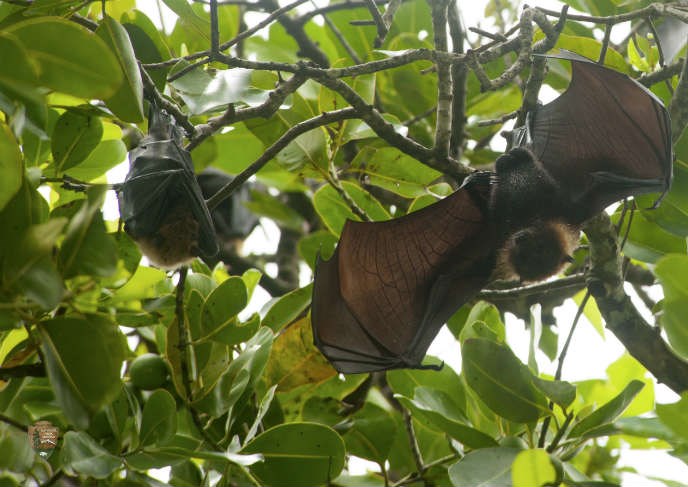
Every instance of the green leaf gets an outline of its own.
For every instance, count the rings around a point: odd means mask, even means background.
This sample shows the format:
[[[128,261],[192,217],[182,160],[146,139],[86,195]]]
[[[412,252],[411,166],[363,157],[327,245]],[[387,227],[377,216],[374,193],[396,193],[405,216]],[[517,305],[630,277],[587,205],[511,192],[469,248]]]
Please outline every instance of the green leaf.
[[[545,485],[553,485],[556,479],[556,472],[547,452],[543,449],[531,449],[520,452],[515,459],[511,467],[511,473],[512,483],[514,487],[537,487]]]
[[[274,301],[263,318],[262,325],[271,329],[276,332],[280,330],[293,321],[310,305],[312,293],[312,283],[302,288],[297,289],[288,293]]]
[[[18,192],[21,187],[23,175],[22,164],[22,156],[17,141],[8,126],[0,122],[0,210],[2,210],[7,204]]]
[[[25,473],[29,471],[33,465],[35,460],[35,453],[29,441],[28,434],[4,422],[0,424],[0,471],[5,472]]]
[[[413,399],[400,396],[396,396],[401,403],[418,415],[425,417],[427,421],[456,440],[470,448],[481,448],[497,446],[497,442],[490,436],[472,427],[459,405],[453,400],[451,396],[443,391],[418,386],[415,390]]]
[[[170,83],[177,91],[186,104],[191,114],[202,114],[217,110],[231,103],[241,102],[247,97],[250,86],[251,73],[248,69],[236,68],[217,71],[211,74],[206,71],[195,69]],[[190,65],[187,61],[177,63],[170,73],[172,75]]]
[[[351,426],[343,437],[349,454],[375,462],[382,465],[387,458],[395,440],[396,426],[389,412],[370,402],[365,402],[362,408],[351,417]]]
[[[96,31],[97,35],[108,45],[116,57],[122,73],[123,81],[115,93],[104,100],[106,104],[118,118],[126,122],[139,122],[143,120],[143,85],[134,50],[126,30],[123,26],[109,15],[105,15]]]
[[[201,371],[201,383],[206,387],[198,393],[194,406],[213,417],[218,417],[231,410],[241,399],[246,394],[253,392],[251,388],[261,375],[267,362],[274,337],[270,329],[261,327],[255,335],[247,342],[245,347],[239,355],[231,361],[228,368],[226,357],[222,355],[217,366],[222,373],[218,374],[208,367]],[[168,337],[168,357],[172,361],[169,351],[174,344]]]
[[[209,339],[221,342],[231,346],[245,341],[253,335],[259,326],[255,322],[247,328],[239,325],[236,315],[247,306],[248,298],[246,286],[242,278],[233,276],[224,281],[210,293],[203,304],[202,313],[202,334],[199,338],[205,340]]]
[[[99,117],[76,110],[67,110],[57,121],[53,132],[51,148],[55,169],[58,174],[80,163],[91,153],[100,142],[103,134],[103,126]]]
[[[98,98],[103,99],[112,95],[122,82],[122,73],[116,58],[105,43],[89,30],[71,21],[50,17],[39,17],[30,19],[5,27],[5,32],[13,34],[25,48],[30,58],[36,60],[39,65],[39,83],[49,88],[86,99]]]
[[[387,147],[379,148],[368,146],[358,153],[352,164],[352,168],[366,175],[369,183],[408,198],[415,198],[427,194],[426,187],[440,176],[439,172],[419,162],[395,148]]]
[[[671,404],[657,404],[656,409],[657,415],[663,424],[667,426],[670,430],[685,441],[688,441],[688,423],[685,421],[688,416],[688,394],[684,393],[681,397],[679,401]]]
[[[295,486],[327,484],[330,480],[336,478],[344,467],[345,447],[342,438],[331,428],[316,423],[290,423],[276,426],[256,437],[241,450],[241,454],[263,454],[264,461],[251,465],[249,470],[265,485],[274,485]]]
[[[464,410],[465,400],[465,393],[460,379],[456,372],[446,364],[438,371],[433,370],[411,369],[405,369],[391,370],[386,373],[388,383],[394,393],[400,395],[410,398],[414,397],[415,389],[422,386],[443,392],[454,399],[452,400]],[[427,357],[425,363],[439,365],[440,361],[433,357]]]
[[[66,218],[54,218],[44,223],[30,226],[24,233],[18,232],[16,239],[9,242],[10,248],[8,255],[12,255],[11,259],[6,260],[3,270],[4,284],[8,287],[13,287],[45,309],[50,309],[56,306],[62,297],[64,288],[62,278],[55,267],[52,257],[53,248],[66,223]]]
[[[71,475],[81,474],[90,477],[101,479],[106,478],[121,467],[122,463],[120,458],[109,453],[106,449],[101,446],[90,436],[85,432],[68,431],[64,436],[61,454],[61,460],[63,467]]]
[[[656,263],[655,272],[663,287],[664,293],[663,313],[661,317],[661,324],[667,334],[668,339],[673,349],[685,359],[688,358],[688,329],[685,325],[685,318],[688,314],[688,267],[688,256],[679,254],[675,255],[668,255]]]
[[[331,233],[324,230],[319,230],[303,237],[299,240],[298,247],[299,254],[312,270],[315,268],[316,260],[318,254],[322,259],[329,260],[333,253],[338,239]]]
[[[612,422],[620,416],[644,386],[643,382],[636,380],[632,380],[625,388],[625,389],[614,398],[575,424],[568,434],[568,438],[576,438],[595,428]]]
[[[337,236],[339,236],[346,220],[361,220],[353,212],[350,207],[331,185],[325,185],[318,190],[313,197],[313,203],[317,212],[330,231]],[[374,221],[386,220],[390,218],[388,213],[376,198],[356,184],[348,181],[342,181],[341,185],[344,190],[353,201]]]
[[[449,468],[449,476],[454,486],[489,487],[495,486],[512,487],[511,470],[511,465],[521,450],[514,448],[498,447],[496,448],[484,448],[470,452]]]
[[[117,326],[102,316],[96,315],[89,315],[83,318],[69,317],[59,317],[41,322],[39,328],[47,373],[58,403],[71,423],[82,429],[88,426],[90,413],[98,410],[113,400],[119,393],[121,388],[120,371],[124,356],[124,339]]]
[[[144,405],[140,433],[140,442],[141,446],[156,445],[163,445],[169,442],[175,435],[177,428],[176,405],[174,398],[170,393],[163,389],[158,389],[152,393]]]
[[[626,243],[623,250],[624,254],[632,258],[650,263],[654,263],[668,253],[681,253],[685,254],[687,252],[686,239],[673,235],[647,219],[642,212],[640,213],[636,212],[633,219]],[[618,212],[612,216],[612,220],[617,224],[620,213]]]
[[[111,236],[107,233],[102,216],[101,209],[105,193],[104,188],[94,188],[88,191],[88,198],[70,221],[66,231],[65,238],[60,249],[59,258],[60,267],[64,276],[68,278],[78,275],[92,275],[102,277],[111,276],[117,269],[117,247]]]
[[[89,155],[86,159],[69,171],[70,176],[79,180],[86,181],[91,181],[104,175],[108,170],[125,161],[127,153],[125,143],[121,140],[103,140]]]
[[[506,419],[517,422],[524,423],[536,421],[540,416],[550,413],[546,406],[545,397],[532,384],[534,376],[519,360],[509,348],[487,339],[479,338],[471,338],[464,342],[462,348],[463,370],[467,383],[485,403],[493,411]]]
[[[555,403],[565,409],[576,399],[576,388],[570,382],[555,380],[545,380],[538,377],[534,377],[533,383],[537,389]]]
[[[179,21],[191,30],[197,36],[207,42],[209,42],[210,24],[206,21],[198,17],[186,0],[163,0],[164,3],[175,13],[179,16]]]

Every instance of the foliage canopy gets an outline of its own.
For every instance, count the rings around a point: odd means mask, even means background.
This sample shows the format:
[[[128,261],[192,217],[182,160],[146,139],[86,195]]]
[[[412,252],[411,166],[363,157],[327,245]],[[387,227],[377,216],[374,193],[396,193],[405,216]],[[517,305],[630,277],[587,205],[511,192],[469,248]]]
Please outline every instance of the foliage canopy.
[[[652,374],[679,394],[688,389],[686,315],[688,303],[688,137],[682,134],[688,118],[688,74],[684,61],[659,44],[672,23],[688,22],[687,8],[672,4],[566,1],[583,16],[526,7],[522,12],[492,0],[484,11],[496,33],[463,30],[454,0],[332,1],[321,7],[299,0],[281,8],[276,0],[225,2],[214,15],[206,3],[163,0],[177,21],[163,30],[130,0],[106,2],[19,0],[0,3],[0,154],[0,278],[0,478],[3,485],[44,484],[160,485],[148,471],[169,466],[171,485],[619,485],[618,448],[666,449],[685,462],[688,437],[686,400],[655,406]],[[559,91],[569,83],[565,63],[533,61],[530,55],[556,47],[597,59],[603,51],[606,65],[639,78],[672,108],[676,160],[674,188],[658,210],[636,210],[629,230],[625,207],[611,216],[624,240],[622,276],[614,227],[603,217],[588,229],[586,242],[566,276],[537,286],[484,290],[480,301],[460,309],[448,323],[462,355],[462,371],[398,370],[376,375],[339,377],[313,345],[309,319],[311,285],[299,286],[299,271],[331,253],[346,218],[383,220],[419,209],[448,194],[470,169],[493,163],[503,124],[533,108],[542,81]],[[257,184],[245,206],[281,229],[275,255],[224,255],[229,267],[194,261],[188,273],[170,273],[145,265],[135,244],[103,215],[108,170],[120,164],[145,131],[145,99],[162,100],[185,131],[197,171],[210,166]],[[555,323],[552,309],[572,297],[602,334],[602,318],[630,351],[606,370],[606,378],[571,383],[541,367],[544,359],[564,361],[566,323]],[[526,319],[532,337],[527,363],[522,363],[506,341],[504,312]],[[25,430],[39,420],[49,420],[64,432],[48,459],[32,449]],[[624,281],[641,297],[665,333],[659,334],[641,319],[623,290]],[[353,456],[379,464],[379,472],[352,477],[345,469]],[[245,311],[259,284],[273,296],[259,314]],[[615,44],[606,35],[628,20],[634,32]],[[645,287],[660,281],[664,298],[657,303]],[[266,264],[276,264],[277,275],[265,275]],[[586,293],[586,276],[592,279],[593,300]]]

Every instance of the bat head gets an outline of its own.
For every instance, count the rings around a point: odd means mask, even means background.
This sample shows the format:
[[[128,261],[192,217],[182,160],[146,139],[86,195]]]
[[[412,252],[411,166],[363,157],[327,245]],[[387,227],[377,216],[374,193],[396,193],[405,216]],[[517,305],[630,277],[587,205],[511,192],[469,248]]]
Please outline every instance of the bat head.
[[[579,236],[579,228],[557,221],[548,221],[535,224],[514,232],[506,241],[499,254],[495,276],[502,279],[517,279],[523,282],[534,282],[542,280],[559,272],[571,259],[571,255],[577,244]]]

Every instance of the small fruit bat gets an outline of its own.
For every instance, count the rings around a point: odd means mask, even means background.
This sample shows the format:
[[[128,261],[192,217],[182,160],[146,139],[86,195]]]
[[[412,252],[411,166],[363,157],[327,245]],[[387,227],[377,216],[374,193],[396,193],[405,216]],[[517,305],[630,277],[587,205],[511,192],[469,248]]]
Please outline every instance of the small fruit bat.
[[[235,190],[231,195],[210,211],[218,243],[219,251],[214,257],[204,258],[207,264],[212,267],[219,261],[225,259],[228,252],[238,253],[245,239],[259,223],[258,217],[243,204],[250,200],[251,183],[245,183]],[[230,175],[209,166],[197,175],[197,179],[204,198],[209,199],[234,179]]]
[[[673,160],[668,112],[660,100],[632,78],[567,51],[551,56],[572,61],[572,80],[567,90],[552,102],[529,113],[525,125],[514,131],[517,147],[497,159],[494,172],[473,172],[456,192],[441,201],[397,219],[381,222],[346,222],[332,259],[318,262],[315,273],[311,317],[315,344],[340,373],[358,373],[400,368],[425,368],[420,364],[430,344],[446,320],[493,279],[506,278],[528,282],[541,280],[562,270],[577,244],[582,223],[621,198],[652,192],[666,193],[671,185]]]
[[[148,135],[129,153],[130,169],[120,190],[120,210],[126,232],[135,240],[142,252],[154,264],[165,269],[173,269],[188,262],[196,256],[211,257],[217,253],[218,247],[211,217],[195,175],[190,153],[182,147],[182,132],[168,113],[151,103]]]

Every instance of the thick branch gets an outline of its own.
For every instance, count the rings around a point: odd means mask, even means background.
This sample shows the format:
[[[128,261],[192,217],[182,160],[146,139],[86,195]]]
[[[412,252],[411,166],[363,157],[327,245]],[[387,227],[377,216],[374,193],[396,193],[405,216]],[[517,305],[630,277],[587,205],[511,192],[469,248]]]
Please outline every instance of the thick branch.
[[[444,63],[437,63],[437,70],[438,90],[437,101],[436,124],[434,147],[434,151],[438,160],[446,160],[449,155],[449,148],[452,111],[452,90],[451,65]],[[448,52],[447,31],[447,14],[448,0],[434,0],[430,2],[432,6],[432,17],[435,49],[439,52]]]
[[[655,376],[658,381],[665,384],[678,394],[688,390],[688,364],[675,355],[661,337],[658,329],[647,324],[624,291],[618,243],[616,234],[609,218],[606,214],[601,214],[586,224],[584,230],[590,241],[590,249],[591,267],[588,279],[588,288],[595,299],[608,328],[622,343],[633,357]]]

